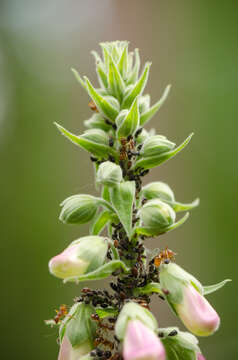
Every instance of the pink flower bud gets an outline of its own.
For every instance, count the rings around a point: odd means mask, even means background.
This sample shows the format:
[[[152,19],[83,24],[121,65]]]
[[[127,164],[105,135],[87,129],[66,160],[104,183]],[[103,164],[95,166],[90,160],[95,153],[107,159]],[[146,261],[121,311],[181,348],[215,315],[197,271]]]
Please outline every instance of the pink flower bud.
[[[81,357],[89,353],[91,350],[92,349],[90,343],[86,341],[86,342],[76,347],[72,347],[72,346],[67,336],[64,336],[60,349],[58,357],[58,360],[79,360],[80,358]]]
[[[206,360],[202,354],[197,354],[197,360]]]
[[[165,360],[165,351],[161,341],[155,334],[152,330],[147,327],[141,322],[138,320],[131,320],[128,324],[124,341],[123,348],[123,356],[124,360],[141,360],[139,359],[148,360]]]
[[[106,255],[108,248],[108,243],[106,238],[98,236],[86,236],[72,242],[63,252],[56,256],[51,259],[49,263],[49,269],[52,274],[59,278],[64,279],[72,278],[77,277],[86,273],[94,270],[103,265]]]
[[[64,279],[69,277],[78,276],[84,273],[88,266],[88,262],[77,256],[77,251],[78,245],[76,244],[65,249],[63,252],[56,256],[51,259],[49,263],[49,269],[51,273],[57,277]]]
[[[183,299],[182,303],[176,305],[175,308],[180,318],[183,322],[186,327],[193,333],[198,336],[206,336],[210,335],[215,332],[218,328],[220,323],[220,319],[217,313],[205,298],[191,285],[184,286],[183,295]],[[204,358],[200,355],[200,360]]]

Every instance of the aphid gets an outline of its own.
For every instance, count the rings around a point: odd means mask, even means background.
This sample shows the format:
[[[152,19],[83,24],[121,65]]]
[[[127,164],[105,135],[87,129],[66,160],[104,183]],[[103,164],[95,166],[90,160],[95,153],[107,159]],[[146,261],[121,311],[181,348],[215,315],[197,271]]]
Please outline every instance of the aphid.
[[[121,139],[120,137],[120,142],[122,146],[126,146],[127,142],[127,139],[122,137]]]
[[[96,162],[98,159],[96,157],[92,156],[90,156],[91,161]]]
[[[115,158],[113,156],[109,155],[108,160],[115,163]]]
[[[144,128],[140,128],[136,131],[135,136],[136,139],[141,133],[143,129]]]
[[[167,335],[170,336],[176,336],[178,334],[177,330],[173,330]]]
[[[127,154],[126,149],[125,151],[122,147],[120,151],[120,153],[119,160],[122,161],[127,159]]]
[[[114,140],[111,136],[109,139],[109,146],[112,147],[113,147],[114,143]]]
[[[100,319],[99,315],[96,313],[92,314],[91,313],[91,318],[96,321],[99,321]]]
[[[116,238],[114,241],[114,245],[117,249],[119,245],[119,242]]]
[[[57,314],[54,318],[55,323],[58,324],[61,319],[68,314],[67,308],[66,305],[64,305],[64,304],[60,306],[59,310],[55,310]]]
[[[97,346],[101,344],[107,346],[105,347],[109,347],[112,351],[114,347],[114,344],[108,340],[107,340],[102,337],[97,337],[94,341],[94,346]]]
[[[92,111],[98,112],[98,110],[95,103],[94,103],[92,99],[88,104],[88,105]]]
[[[91,293],[93,291],[89,288],[86,287],[82,289],[82,293],[87,294],[87,293]]]
[[[132,150],[134,149],[135,144],[133,139],[132,137],[129,141],[128,146],[129,144],[129,149]]]

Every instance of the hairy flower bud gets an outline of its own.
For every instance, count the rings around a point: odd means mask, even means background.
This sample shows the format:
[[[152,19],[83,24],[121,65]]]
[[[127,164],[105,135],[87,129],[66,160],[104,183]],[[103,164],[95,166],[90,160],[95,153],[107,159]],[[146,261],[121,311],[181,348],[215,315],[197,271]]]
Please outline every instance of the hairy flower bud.
[[[128,322],[126,333],[123,344],[123,358],[126,360],[165,360],[165,351],[162,343],[152,330],[145,325],[139,320],[132,320]]]
[[[56,256],[51,259],[49,263],[49,269],[52,274],[61,279],[65,279],[73,277],[77,277],[81,275],[92,271],[98,268],[104,263],[106,255],[108,248],[108,244],[106,238],[98,236],[87,236],[79,239],[71,243],[63,252]]]
[[[170,264],[162,266],[160,273],[160,280],[161,286],[168,301],[171,306],[189,330],[196,335],[201,336],[206,336],[210,335],[218,329],[220,321],[219,316],[209,303],[203,296],[203,288],[199,281],[190,274],[185,271],[177,265],[171,262]]]
[[[152,233],[157,234],[165,232],[167,227],[171,225],[175,222],[175,219],[176,215],[173,209],[167,204],[158,199],[153,199],[155,200],[150,200],[140,209],[139,214],[145,228],[152,232]]]
[[[121,182],[122,180],[122,171],[120,166],[108,161],[101,163],[98,169],[96,178],[96,182],[103,185],[109,186],[113,186]]]
[[[88,128],[91,129],[98,128],[102,130],[107,132],[108,131],[111,129],[111,125],[106,123],[105,120],[101,114],[96,113],[94,114],[93,114],[91,118],[87,120],[84,121],[84,125]]]
[[[94,216],[98,208],[98,198],[90,195],[78,194],[80,195],[74,195],[64,200],[61,205],[62,209],[59,218],[63,223],[72,224],[82,224],[86,223],[91,220]]]
[[[175,145],[176,144],[168,140],[165,136],[159,135],[156,135],[149,137],[145,142],[142,148],[141,153],[144,159],[145,158],[153,156],[156,156],[164,152],[167,152],[173,149],[174,149]]]
[[[104,96],[104,100],[105,98],[113,107],[119,111],[120,109],[120,105],[118,101],[115,97],[107,95],[108,96]]]
[[[166,359],[171,359],[169,358],[176,359],[197,359],[197,357],[201,352],[199,347],[197,338],[193,335],[187,332],[182,332],[176,327],[167,327],[169,328],[159,329],[159,335],[164,346],[166,351]]]
[[[150,200],[151,199],[158,198],[162,200],[173,201],[171,202],[175,201],[175,199],[174,194],[172,190],[166,183],[160,182],[152,182],[143,187],[142,191],[143,195],[145,198]]]

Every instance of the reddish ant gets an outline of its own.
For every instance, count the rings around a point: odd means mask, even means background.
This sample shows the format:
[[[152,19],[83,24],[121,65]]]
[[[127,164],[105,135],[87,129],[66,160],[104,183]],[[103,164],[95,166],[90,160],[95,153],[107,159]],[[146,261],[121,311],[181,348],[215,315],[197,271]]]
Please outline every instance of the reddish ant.
[[[88,104],[88,105],[92,111],[98,112],[98,110],[94,102],[93,101],[92,99]]]
[[[174,260],[176,254],[171,250],[166,247],[164,250],[160,251],[160,252],[154,259],[154,264],[157,268],[158,267],[163,263],[167,264],[172,260]]]
[[[55,310],[57,314],[54,318],[55,324],[58,324],[62,319],[64,317],[68,314],[68,311],[66,305],[65,306],[64,304],[60,306],[59,310]]]

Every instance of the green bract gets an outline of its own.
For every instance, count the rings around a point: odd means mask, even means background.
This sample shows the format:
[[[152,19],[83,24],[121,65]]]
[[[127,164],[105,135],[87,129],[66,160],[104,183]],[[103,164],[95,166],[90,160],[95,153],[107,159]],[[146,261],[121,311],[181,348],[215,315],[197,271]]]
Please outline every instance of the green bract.
[[[96,331],[96,326],[95,322],[91,319],[91,315],[94,313],[94,309],[91,305],[86,305],[83,303],[76,303],[71,308],[68,315],[62,323],[60,327],[59,335],[61,343],[64,336],[67,336],[73,348],[83,344],[88,341],[92,344],[95,337]]]

